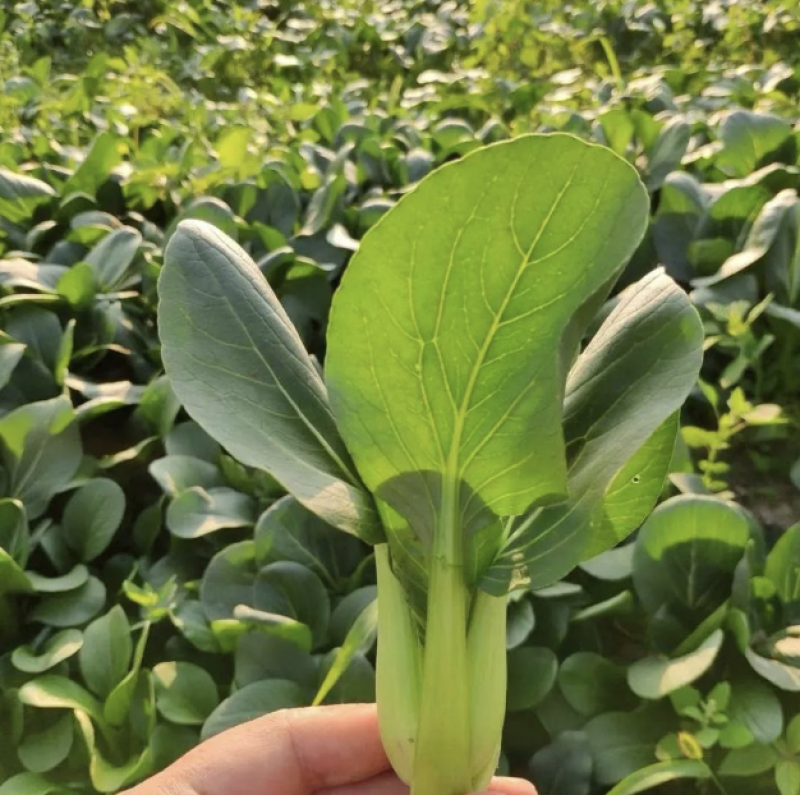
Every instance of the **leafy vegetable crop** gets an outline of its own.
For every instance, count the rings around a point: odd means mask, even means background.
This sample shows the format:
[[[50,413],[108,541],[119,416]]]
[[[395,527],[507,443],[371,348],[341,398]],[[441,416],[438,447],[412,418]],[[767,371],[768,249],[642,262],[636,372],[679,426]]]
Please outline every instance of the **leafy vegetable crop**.
[[[166,370],[179,400],[203,428],[243,463],[265,469],[307,509],[337,528],[376,545],[379,599],[378,701],[383,740],[395,768],[417,795],[461,795],[484,787],[497,766],[506,694],[506,595],[518,587],[544,587],[621,540],[643,522],[659,496],[673,456],[680,407],[696,379],[701,363],[702,325],[687,296],[659,270],[626,288],[585,347],[582,342],[647,227],[648,196],[634,169],[610,151],[566,135],[532,135],[482,149],[424,179],[367,233],[334,299],[324,377],[255,264],[236,244],[206,222],[185,221],[170,239],[160,280],[159,324]]]

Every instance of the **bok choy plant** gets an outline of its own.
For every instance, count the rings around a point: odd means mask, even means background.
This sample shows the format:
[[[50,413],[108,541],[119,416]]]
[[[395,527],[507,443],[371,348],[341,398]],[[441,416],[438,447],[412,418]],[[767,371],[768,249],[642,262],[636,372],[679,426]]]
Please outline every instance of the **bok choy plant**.
[[[193,418],[243,463],[267,470],[305,507],[336,527],[375,545],[379,589],[378,704],[383,741],[394,768],[416,795],[462,795],[485,787],[497,765],[506,701],[505,615],[508,591],[551,584],[581,562],[613,546],[640,525],[656,503],[669,467],[678,428],[678,411],[698,374],[703,333],[699,319],[684,292],[659,270],[618,294],[609,312],[605,300],[646,230],[649,198],[634,168],[607,149],[560,134],[527,136],[481,149],[423,179],[366,234],[333,300],[324,378],[260,271],[240,247],[211,226],[194,220],[182,223],[168,245],[160,285],[159,320],[164,362],[175,392]],[[604,320],[588,344],[584,338],[600,316]]]

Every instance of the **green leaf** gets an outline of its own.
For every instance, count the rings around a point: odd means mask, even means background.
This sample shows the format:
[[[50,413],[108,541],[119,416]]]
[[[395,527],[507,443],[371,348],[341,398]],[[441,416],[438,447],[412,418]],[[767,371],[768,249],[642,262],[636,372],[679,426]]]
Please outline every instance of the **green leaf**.
[[[363,558],[365,547],[355,538],[332,533],[329,525],[307,510],[291,496],[287,495],[276,502],[261,515],[255,529],[256,555],[261,563],[283,560],[299,563],[310,569],[332,587],[341,587],[343,581],[351,575]]]
[[[83,585],[72,591],[55,593],[44,598],[32,609],[28,615],[29,620],[60,628],[81,626],[90,620],[100,612],[105,605],[106,597],[106,587],[98,578],[90,577]]]
[[[35,589],[28,576],[10,555],[4,549],[0,548],[0,597],[5,593],[34,593]]]
[[[377,600],[366,606],[351,628],[341,647],[336,650],[334,660],[317,692],[312,705],[316,706],[324,702],[327,696],[344,674],[356,654],[365,654],[369,652],[374,644],[377,636]]]
[[[159,326],[164,361],[173,388],[191,416],[242,463],[267,470],[306,507],[336,527],[374,541],[381,536],[371,499],[361,487],[328,406],[326,387],[281,306],[255,264],[244,251],[210,225],[193,220],[181,224],[168,245],[159,285]]]
[[[106,550],[120,526],[125,510],[125,495],[121,487],[114,481],[104,478],[95,478],[77,490],[70,498],[64,511],[62,522],[62,528],[66,542],[82,562],[92,561]]]
[[[219,444],[215,441],[196,423],[192,421],[187,421],[175,426],[167,435],[164,440],[164,445],[168,457],[179,456],[202,460],[212,464],[217,464],[220,459],[221,449]]]
[[[256,520],[255,503],[251,497],[226,487],[220,487],[205,489],[198,486],[187,489],[171,502],[167,510],[166,523],[171,533],[179,538],[190,539],[198,538],[223,529],[252,525]]]
[[[72,421],[74,416],[70,400],[63,396],[49,400],[27,404],[10,412],[0,419],[0,441],[3,447],[2,458],[9,478],[7,494],[18,498],[25,506],[29,519],[34,519],[42,514],[53,495],[70,481],[78,467],[82,454],[78,428]]]
[[[787,624],[796,621],[800,624],[800,524],[796,524],[783,533],[767,557],[765,575],[775,584],[778,596],[783,602]]]
[[[775,772],[775,779],[780,795],[800,795],[800,761],[793,759],[782,759],[777,762]]]
[[[47,577],[31,571],[26,572],[28,577],[35,590],[40,593],[60,593],[72,591],[84,585],[90,579],[89,571],[84,564],[76,564],[70,571],[61,576]]]
[[[29,645],[16,647],[13,652],[11,658],[12,663],[18,670],[32,674],[39,674],[47,671],[78,653],[83,645],[83,635],[79,630],[67,629],[56,633],[38,650]]]
[[[139,683],[142,662],[149,636],[150,624],[145,622],[133,654],[133,663],[128,672],[115,688],[108,695],[103,706],[104,716],[107,722],[113,726],[120,726],[128,721],[131,709]]]
[[[585,727],[595,761],[594,776],[599,783],[609,785],[619,782],[636,771],[649,766],[656,760],[656,746],[665,734],[675,729],[674,714],[658,705],[650,704],[644,709],[640,709],[633,713],[613,712],[593,718]]]
[[[744,177],[749,175],[761,165],[765,165],[765,160],[783,145],[791,135],[792,129],[788,122],[774,115],[753,113],[745,110],[736,110],[728,115],[721,126],[720,134],[724,147],[717,157],[716,164],[727,175],[735,177]]]
[[[221,732],[238,725],[279,710],[305,706],[307,702],[299,685],[292,681],[277,679],[253,683],[237,691],[217,707],[204,724],[201,735],[204,740]]]
[[[23,355],[26,349],[25,345],[14,342],[9,338],[0,337],[0,388],[6,387],[16,367]]]
[[[519,514],[535,503],[562,498],[567,491],[567,465],[561,429],[561,400],[566,373],[558,354],[565,338],[569,347],[581,337],[572,321],[576,312],[605,293],[643,235],[647,211],[646,193],[633,170],[616,155],[567,136],[528,136],[482,149],[428,176],[368,232],[347,270],[332,310],[326,373],[338,425],[369,488],[393,503],[399,512],[438,516],[437,491],[484,504],[498,515]],[[405,504],[412,490],[422,505]]]
[[[512,523],[511,538],[499,563],[490,570],[487,580],[505,577],[538,588],[564,575],[578,563],[611,548],[642,523],[659,497],[671,463],[678,424],[675,412],[694,382],[699,369],[702,332],[697,316],[680,289],[665,274],[657,272],[625,290],[613,312],[570,372],[564,406],[564,431],[569,459],[569,491],[577,496],[565,504],[534,511]],[[526,571],[519,560],[536,560],[536,572]]]
[[[52,770],[67,758],[72,747],[73,739],[73,720],[72,715],[68,714],[60,717],[49,727],[34,733],[26,734],[17,751],[21,764],[29,771],[35,773],[44,773]]]
[[[669,500],[658,507],[644,525],[637,539],[634,560],[634,583],[640,599],[649,613],[655,613],[664,604],[677,611],[691,625],[710,614],[729,597],[735,568],[745,551],[751,532],[749,516],[737,506],[704,495],[682,495]]]
[[[167,720],[180,725],[202,725],[219,704],[219,694],[213,678],[204,670],[198,666],[187,662],[167,662],[158,664],[153,670],[156,692],[156,703],[159,711]]]
[[[191,202],[168,227],[165,236],[167,240],[171,238],[182,221],[193,220],[203,221],[217,228],[221,232],[235,241],[239,235],[235,215],[228,204],[217,198],[209,196],[201,196]]]
[[[632,795],[649,790],[666,783],[677,780],[688,779],[702,780],[711,778],[712,774],[709,768],[704,762],[697,760],[672,760],[651,765],[628,776],[610,791],[607,795]]]
[[[128,619],[120,606],[116,605],[105,615],[91,623],[84,631],[83,642],[79,657],[80,670],[85,683],[99,697],[105,699],[126,676],[133,654],[133,647]]]
[[[545,698],[555,684],[558,671],[558,661],[555,654],[549,649],[542,647],[531,647],[525,646],[512,650],[508,655],[508,676],[507,709],[511,712],[534,708]]]
[[[118,139],[110,133],[101,133],[92,143],[83,160],[62,189],[62,196],[66,197],[73,193],[83,193],[94,196],[99,188],[106,180],[121,159]]]
[[[800,713],[791,720],[791,721],[786,731],[786,739],[790,752],[800,755]]]
[[[89,308],[93,303],[97,290],[94,271],[88,263],[79,262],[69,268],[58,281],[56,288],[57,292],[66,299],[72,309],[76,311],[83,311]]]
[[[290,562],[279,562],[266,565],[259,570],[254,584],[253,595],[253,607],[260,611],[288,617],[307,625],[312,633],[313,643],[315,647],[321,644],[327,633],[330,617],[330,600],[323,584],[313,572],[302,565]]]
[[[566,658],[561,664],[558,674],[558,681],[562,694],[571,707],[581,714],[590,717],[621,707],[620,698],[625,693],[626,683],[624,669],[601,655],[591,652],[578,652]]]
[[[150,745],[153,769],[158,771],[163,770],[195,747],[199,742],[199,734],[196,729],[164,723],[159,723],[156,727],[151,738]]]
[[[511,650],[521,645],[528,639],[536,624],[536,617],[530,599],[524,597],[516,601],[509,602],[507,612],[506,649]]]
[[[766,744],[773,743],[783,732],[783,713],[780,701],[773,688],[752,676],[746,678],[733,681],[731,703],[729,713],[730,717],[748,728],[759,743]]]
[[[251,631],[241,636],[237,643],[235,655],[235,681],[237,686],[241,688],[258,681],[272,679],[281,679],[294,681],[311,695],[316,690],[317,668],[312,656],[292,642],[283,638],[264,634],[257,631]]]
[[[720,729],[719,743],[722,748],[731,749],[741,749],[753,743],[754,737],[752,733],[746,726],[734,721],[730,721]]]
[[[151,463],[148,470],[151,475],[167,495],[174,497],[191,487],[199,487],[206,490],[224,485],[219,469],[212,463],[187,455],[168,455]]]
[[[33,707],[47,709],[66,709],[83,711],[99,724],[104,724],[101,703],[86,690],[76,683],[65,677],[48,674],[25,683],[20,690],[18,696],[21,703]]]
[[[336,682],[326,697],[326,704],[339,704],[360,703],[365,704],[374,703],[376,699],[376,675],[373,666],[363,654],[356,652],[347,666],[338,677]],[[324,655],[319,662],[320,679],[324,682],[337,660],[338,652],[334,650]]]
[[[347,187],[345,177],[339,174],[334,176],[314,192],[309,205],[305,222],[301,231],[302,235],[310,236],[316,234],[329,225],[337,204]]]
[[[650,191],[658,190],[668,175],[679,167],[682,159],[685,154],[691,138],[691,127],[682,116],[676,115],[667,122],[660,130],[657,138],[648,153],[648,159],[645,174],[645,184]]]
[[[256,574],[255,559],[255,545],[251,540],[229,545],[214,556],[204,572],[200,590],[202,606],[206,616],[210,621],[231,619],[237,605],[252,605],[253,597],[253,586]]]
[[[77,712],[75,717],[84,739],[90,759],[89,772],[92,785],[98,793],[115,793],[128,784],[143,777],[152,771],[149,747],[140,753],[134,753],[127,761],[120,765],[110,763],[96,746],[94,726],[88,715]]]
[[[89,264],[94,273],[97,284],[103,292],[109,292],[119,288],[125,283],[130,267],[134,260],[142,241],[142,235],[136,230],[129,227],[124,227],[111,232],[98,244],[93,248],[85,258],[85,262]]]
[[[61,795],[64,791],[59,784],[50,781],[38,774],[32,773],[21,773],[9,778],[0,785],[0,795],[54,795],[52,794]]]
[[[589,574],[599,580],[615,582],[631,577],[633,570],[633,557],[635,546],[633,542],[607,551],[582,563],[580,567]]]
[[[750,649],[745,649],[745,655],[752,668],[762,677],[780,689],[792,692],[800,692],[800,666],[789,664],[779,660],[763,656]]]
[[[562,732],[553,743],[538,751],[530,760],[531,778],[537,782],[537,787],[549,795],[589,795],[591,790],[593,761],[585,735],[581,732]]]
[[[778,758],[777,752],[769,745],[757,743],[729,752],[719,765],[719,775],[736,777],[740,776],[747,777],[755,776],[771,769],[775,764]]]
[[[655,700],[696,681],[711,668],[721,648],[724,638],[723,630],[718,629],[711,634],[695,651],[674,659],[655,657],[648,657],[637,661],[628,669],[628,683],[632,691],[643,698]]]
[[[797,195],[794,190],[784,190],[765,203],[750,229],[742,250],[727,258],[715,274],[704,279],[699,279],[692,283],[699,287],[710,287],[743,272],[764,258],[776,242],[785,225],[798,206]]]
[[[12,223],[17,223],[27,220],[38,206],[49,201],[56,196],[55,190],[48,184],[27,175],[14,173],[4,169],[0,169],[0,216]]]

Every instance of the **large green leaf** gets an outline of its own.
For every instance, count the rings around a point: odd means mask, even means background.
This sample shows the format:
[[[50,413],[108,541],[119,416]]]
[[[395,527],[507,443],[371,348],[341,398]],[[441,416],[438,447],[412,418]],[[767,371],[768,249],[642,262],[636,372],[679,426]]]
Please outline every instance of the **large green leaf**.
[[[730,595],[735,567],[744,554],[751,532],[751,520],[744,510],[734,505],[706,495],[682,495],[664,503],[651,515],[637,538],[634,561],[634,584],[647,612],[654,613],[666,605],[692,627],[719,607]]]
[[[537,509],[513,521],[508,542],[499,561],[489,571],[482,586],[497,594],[511,583],[542,587],[567,574],[574,566],[614,546],[643,522],[659,498],[672,457],[678,422],[676,413],[695,381],[701,364],[702,324],[683,291],[662,272],[656,271],[627,289],[604,324],[573,367],[567,380],[563,423],[569,461],[568,485],[571,498],[565,504]]]
[[[360,485],[329,408],[324,383],[274,293],[251,259],[241,248],[210,225],[196,220],[182,223],[169,242],[159,286],[160,298],[159,324],[165,364],[175,393],[196,421],[243,463],[267,470],[305,506],[336,527],[375,541],[380,533],[371,500]]]
[[[440,492],[458,500],[473,495],[498,515],[519,514],[534,503],[564,498],[567,466],[561,427],[561,400],[572,346],[581,336],[572,319],[589,303],[594,306],[636,247],[644,231],[648,206],[646,193],[634,170],[611,152],[565,135],[525,137],[482,149],[426,178],[368,232],[349,267],[333,304],[326,371],[333,407],[342,433],[368,486],[408,516],[437,516]],[[422,506],[407,505],[409,492],[417,494]],[[464,505],[465,515],[478,506]]]
[[[78,430],[73,420],[74,415],[69,398],[62,396],[53,399],[25,405],[5,415],[0,421],[0,440],[2,444],[3,461],[9,476],[8,490],[10,495],[19,498],[25,506],[29,518],[36,518],[43,512],[53,495],[70,480],[79,465],[81,456],[81,444]]]

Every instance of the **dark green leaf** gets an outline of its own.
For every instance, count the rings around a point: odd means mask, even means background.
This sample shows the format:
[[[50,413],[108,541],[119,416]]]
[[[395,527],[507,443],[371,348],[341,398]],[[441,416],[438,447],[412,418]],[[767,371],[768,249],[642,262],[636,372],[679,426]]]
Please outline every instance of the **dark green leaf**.
[[[62,524],[65,540],[81,561],[86,562],[92,561],[105,551],[110,544],[121,523],[125,509],[125,495],[121,487],[114,481],[103,478],[96,478],[80,488],[72,495],[65,509]]]
[[[84,630],[83,641],[79,657],[80,670],[84,681],[93,692],[102,699],[106,698],[123,679],[128,672],[133,653],[133,646],[129,624],[126,615],[120,606],[116,605],[109,613],[93,622]]]
[[[160,329],[165,363],[176,394],[200,425],[245,464],[266,469],[309,509],[337,527],[374,540],[379,532],[370,498],[361,488],[328,406],[325,386],[275,295],[245,252],[209,225],[194,221],[184,222],[169,242],[160,283]]]
[[[153,668],[156,693],[156,701],[159,712],[169,721],[182,725],[202,725],[219,703],[219,695],[215,682],[207,672],[198,666],[187,662],[163,662]]]

